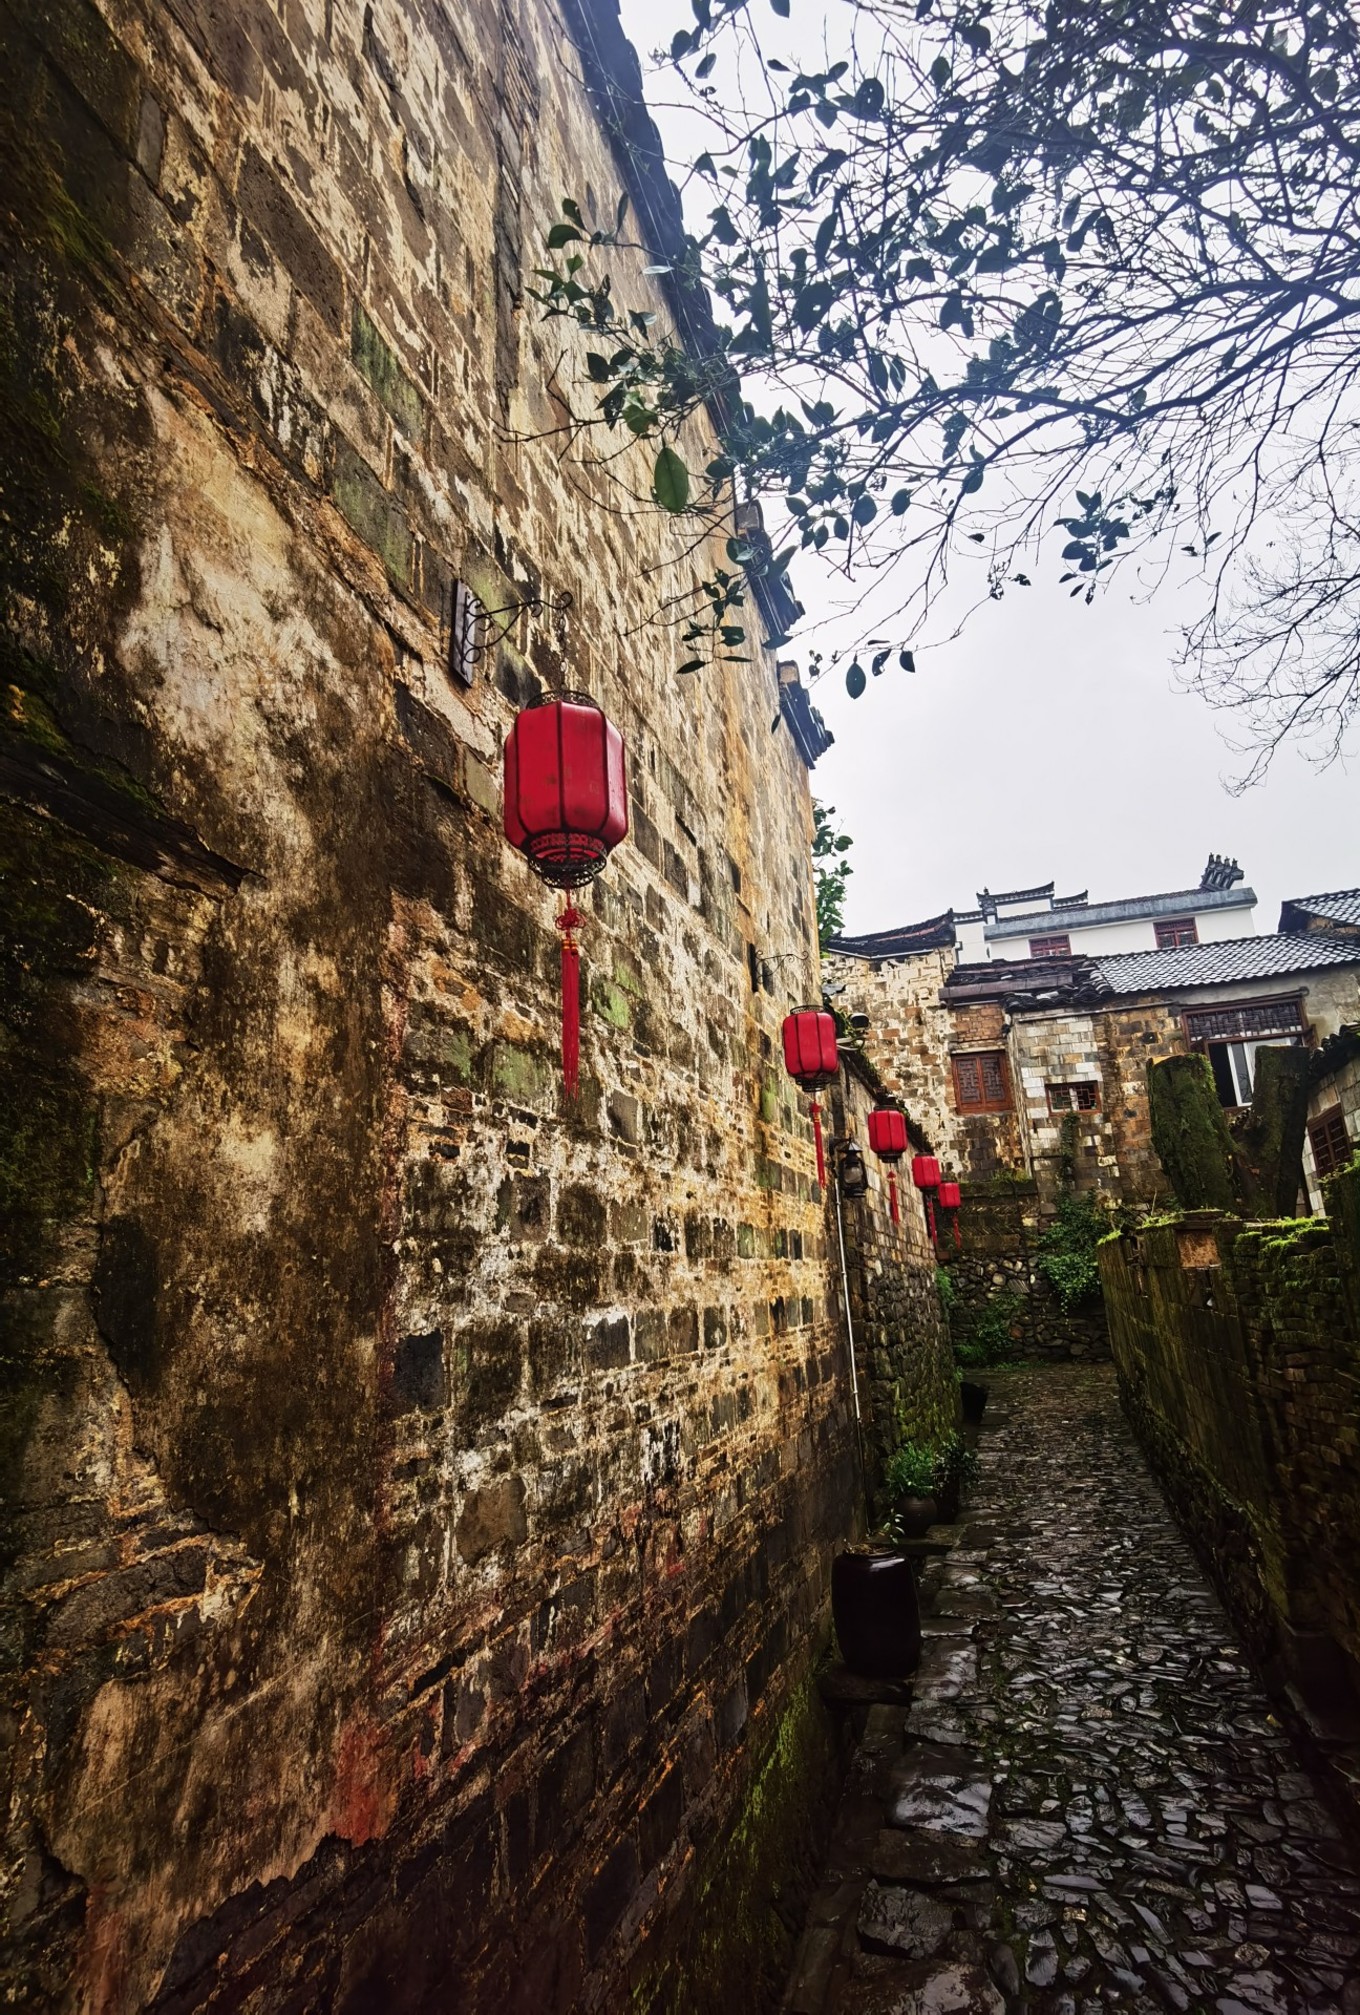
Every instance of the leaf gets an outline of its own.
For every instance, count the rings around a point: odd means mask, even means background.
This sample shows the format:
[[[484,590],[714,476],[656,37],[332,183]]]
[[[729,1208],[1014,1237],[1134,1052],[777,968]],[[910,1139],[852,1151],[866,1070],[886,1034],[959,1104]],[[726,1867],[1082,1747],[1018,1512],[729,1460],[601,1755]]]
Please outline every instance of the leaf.
[[[772,11],[777,15],[783,18],[788,18],[790,14],[790,0],[771,0]]]
[[[877,507],[872,497],[865,494],[857,498],[852,508],[852,516],[855,523],[866,527],[877,516]]]
[[[899,654],[899,663],[902,669],[910,674],[914,674],[916,670],[913,651],[904,648]]]
[[[689,474],[685,463],[675,450],[667,446],[662,448],[656,459],[653,480],[653,490],[658,503],[667,511],[674,514],[684,511],[688,504],[690,489]]]
[[[899,516],[904,515],[911,502],[911,493],[905,489],[899,489],[892,498],[890,507],[893,515]]]
[[[697,66],[694,74],[697,79],[702,79],[710,75],[716,65],[716,52],[710,51],[700,62]]]
[[[551,227],[546,240],[549,249],[558,249],[573,241],[579,240],[583,235],[576,227],[568,223],[557,223]]]
[[[620,197],[617,207],[615,229],[616,233],[622,229],[629,208],[630,196],[626,193]]]
[[[863,668],[856,659],[846,673],[846,690],[852,699],[857,699],[866,691],[867,679]]]
[[[644,277],[669,274],[674,271],[670,264],[657,264],[644,267],[642,271]]]
[[[891,654],[890,648],[878,652],[872,660],[871,672],[874,677],[880,676]]]
[[[586,364],[590,378],[597,383],[607,383],[612,373],[608,361],[599,353],[589,352],[586,355]]]
[[[678,666],[677,676],[684,676],[701,670],[704,665],[704,659],[695,657]]]

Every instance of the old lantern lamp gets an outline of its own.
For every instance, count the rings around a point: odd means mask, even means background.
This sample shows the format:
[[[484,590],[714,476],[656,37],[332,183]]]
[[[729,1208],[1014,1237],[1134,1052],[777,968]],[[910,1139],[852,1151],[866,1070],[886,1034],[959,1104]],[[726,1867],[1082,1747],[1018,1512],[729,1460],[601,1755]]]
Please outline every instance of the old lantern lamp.
[[[888,1165],[891,1220],[896,1226],[900,1221],[896,1174],[896,1164],[906,1153],[908,1142],[905,1117],[900,1110],[890,1107],[873,1109],[868,1115],[868,1135],[870,1148]]]
[[[862,1154],[852,1137],[843,1143],[839,1157],[838,1175],[841,1195],[847,1199],[860,1198],[867,1194],[869,1187],[869,1175]]]
[[[941,1173],[937,1157],[919,1153],[912,1160],[912,1178],[914,1186],[922,1192],[926,1211],[929,1234],[932,1244],[936,1243],[937,1235],[934,1211],[934,1197],[940,1185]]]
[[[814,1128],[818,1181],[823,1190],[826,1185],[825,1159],[817,1091],[836,1080],[840,1066],[835,1019],[828,1011],[802,1006],[784,1017],[781,1034],[785,1067],[789,1074],[811,1098],[810,1110]]]
[[[571,901],[572,892],[594,879],[629,828],[624,745],[621,734],[590,697],[570,691],[541,701],[518,714],[511,728],[504,749],[504,831],[538,876],[565,896],[556,921],[561,934],[562,1054],[564,1084],[568,1097],[574,1097],[578,1088],[580,1005],[579,950],[575,934],[584,920]]]

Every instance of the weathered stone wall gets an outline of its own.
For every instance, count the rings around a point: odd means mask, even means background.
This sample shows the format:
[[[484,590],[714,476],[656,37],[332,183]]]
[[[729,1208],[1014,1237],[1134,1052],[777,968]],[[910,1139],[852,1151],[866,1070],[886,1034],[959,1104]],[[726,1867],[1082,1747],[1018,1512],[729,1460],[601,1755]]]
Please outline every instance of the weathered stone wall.
[[[964,1187],[957,1246],[951,1233],[942,1238],[941,1259],[946,1264],[954,1290],[949,1320],[952,1337],[960,1341],[972,1335],[979,1318],[999,1310],[1005,1317],[1010,1352],[1018,1357],[1061,1361],[1107,1357],[1109,1344],[1104,1313],[1098,1295],[1091,1304],[1065,1311],[1055,1291],[1036,1264],[1043,1230],[1051,1219],[1042,1209],[1035,1184],[1022,1181],[1001,1181],[990,1186],[974,1185]]]
[[[855,1515],[854,1439],[808,1131],[776,1066],[777,1000],[760,987],[759,952],[795,950],[807,989],[814,971],[807,781],[775,713],[772,662],[680,683],[657,604],[690,583],[687,538],[648,503],[648,457],[622,464],[637,510],[561,450],[565,403],[593,399],[571,345],[524,300],[526,273],[566,191],[613,221],[621,183],[553,7],[111,0],[3,8],[5,606],[3,1192],[6,1280],[6,1997],[30,2008],[453,2008],[711,2007],[724,1953],[754,2003],[788,1945],[771,1899],[835,1759],[806,1677],[824,1627],[827,1557]],[[595,694],[628,737],[634,829],[596,890],[585,935],[582,1099],[563,1105],[555,1063],[557,952],[552,903],[499,832],[498,751],[516,706],[556,678]],[[464,687],[449,669],[454,579],[507,614]],[[679,1937],[702,1938],[702,1962],[669,1964]]]
[[[1360,1150],[1360,1031],[1359,1027],[1338,1038],[1334,1045],[1335,1063],[1330,1052],[1318,1058],[1318,1080],[1311,1089],[1307,1110],[1308,1122],[1331,1121],[1335,1126],[1337,1116],[1355,1150]],[[1319,1175],[1311,1138],[1306,1133],[1303,1151],[1304,1179],[1310,1207],[1316,1214],[1323,1206],[1323,1182]]]
[[[923,1201],[909,1179],[909,1157],[898,1165],[899,1224],[892,1223],[888,1169],[867,1147],[867,1116],[879,1096],[876,1073],[861,1069],[851,1057],[828,1101],[837,1139],[853,1138],[863,1154],[871,1185],[867,1196],[839,1200],[858,1376],[862,1434],[870,1492],[879,1492],[885,1464],[904,1437],[938,1447],[959,1424],[959,1400],[948,1330],[936,1282],[936,1253],[929,1236]],[[837,1196],[830,1198],[831,1236],[836,1236]]]
[[[1360,1422],[1354,1401],[1360,1361],[1360,1177],[1350,1173],[1329,1185],[1333,1220],[1251,1224],[1215,1212],[1190,1213],[1125,1236],[1102,1247],[1101,1262],[1114,1356],[1126,1406],[1173,1505],[1219,1581],[1235,1618],[1257,1658],[1323,1708],[1351,1696],[1360,1677],[1360,1603],[1353,1566],[1360,1553]]]

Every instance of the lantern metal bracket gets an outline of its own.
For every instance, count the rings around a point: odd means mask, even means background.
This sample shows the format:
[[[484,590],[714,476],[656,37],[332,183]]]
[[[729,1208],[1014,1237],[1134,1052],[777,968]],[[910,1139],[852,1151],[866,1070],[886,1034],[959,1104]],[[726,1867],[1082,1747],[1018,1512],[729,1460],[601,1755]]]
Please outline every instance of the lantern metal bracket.
[[[508,637],[515,621],[527,614],[567,617],[574,606],[573,595],[566,591],[555,597],[541,590],[525,595],[496,608],[485,609],[472,589],[460,579],[453,584],[449,622],[449,664],[460,683],[471,685],[478,664]],[[498,619],[508,618],[501,627],[496,627]]]

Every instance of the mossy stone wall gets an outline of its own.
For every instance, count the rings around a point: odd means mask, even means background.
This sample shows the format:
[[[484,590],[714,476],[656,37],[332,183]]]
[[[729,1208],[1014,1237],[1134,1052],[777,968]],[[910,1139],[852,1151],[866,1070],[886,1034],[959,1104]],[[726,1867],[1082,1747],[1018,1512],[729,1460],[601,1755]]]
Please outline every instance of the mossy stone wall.
[[[1175,1509],[1215,1576],[1250,1647],[1267,1668],[1320,1698],[1348,1694],[1360,1677],[1360,1590],[1354,1570],[1360,1555],[1360,1237],[1360,1170],[1331,1183],[1332,1218],[1251,1223],[1220,1213],[1187,1213],[1107,1242],[1100,1257],[1116,1367],[1129,1414]]]

